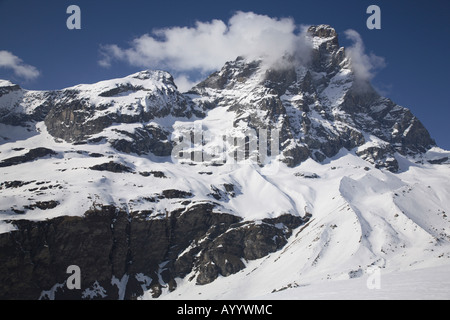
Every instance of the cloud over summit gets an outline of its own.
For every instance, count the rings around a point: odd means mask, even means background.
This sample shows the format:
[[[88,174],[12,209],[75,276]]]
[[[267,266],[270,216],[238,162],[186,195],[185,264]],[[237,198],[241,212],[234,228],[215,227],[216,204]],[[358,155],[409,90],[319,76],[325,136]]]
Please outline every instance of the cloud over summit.
[[[351,60],[352,68],[355,75],[357,79],[364,81],[368,81],[372,80],[375,75],[377,70],[384,68],[386,64],[384,58],[377,56],[373,53],[367,54],[365,51],[365,47],[362,39],[360,35],[357,31],[351,29],[347,29],[344,33],[347,39],[351,40],[353,43],[350,47],[346,48],[347,55]]]
[[[144,34],[132,40],[128,47],[124,48],[114,44],[101,45],[99,64],[104,67],[109,67],[115,62],[125,62],[133,66],[156,69],[165,69],[171,72],[181,90],[188,90],[195,82],[190,77],[194,72],[201,77],[206,74],[220,69],[226,61],[230,61],[242,56],[250,60],[262,58],[266,66],[275,67],[283,66],[286,61],[282,61],[282,57],[294,58],[295,63],[304,63],[308,61],[313,46],[307,39],[307,27],[298,25],[292,18],[275,18],[250,12],[244,12],[238,11],[226,22],[217,19],[207,22],[197,21],[193,27],[171,27],[154,30],[151,34]],[[347,56],[351,59],[354,73],[359,80],[369,81],[375,76],[375,71],[384,66],[384,59],[373,54],[366,54],[363,42],[360,35],[356,31],[349,29],[343,34],[354,43],[346,50]]]
[[[122,48],[114,44],[102,45],[100,50],[101,56],[99,64],[105,67],[109,66],[115,61],[124,61],[135,66],[150,68],[168,68],[180,73],[195,70],[204,73],[220,69],[226,61],[235,60],[239,55],[251,59],[263,58],[267,63],[273,63],[281,57],[287,54],[292,55],[296,53],[307,54],[308,46],[304,38],[305,30],[296,25],[292,18],[274,18],[249,12],[237,12],[226,22],[216,19],[209,22],[201,22],[197,21],[194,27],[174,27],[154,30],[151,34],[145,34],[133,40],[128,48]]]

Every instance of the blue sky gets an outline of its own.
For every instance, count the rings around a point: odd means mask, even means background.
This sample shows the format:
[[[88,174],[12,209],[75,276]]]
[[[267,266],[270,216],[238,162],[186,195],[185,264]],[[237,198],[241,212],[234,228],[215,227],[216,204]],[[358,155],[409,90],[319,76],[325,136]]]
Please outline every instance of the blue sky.
[[[163,68],[176,75],[180,70],[161,61],[134,64],[126,59],[112,59],[107,67],[99,63],[104,57],[105,47],[113,45],[124,50],[133,46],[132,41],[147,34],[157,38],[153,31],[166,28],[183,27],[195,29],[198,22],[210,23],[215,19],[222,21],[226,25],[239,11],[265,15],[275,20],[289,18],[297,25],[330,24],[338,32],[341,46],[349,46],[353,43],[343,35],[346,30],[353,29],[361,35],[367,54],[373,54],[384,59],[385,67],[377,69],[372,82],[383,94],[402,106],[408,107],[425,125],[439,146],[450,150],[450,95],[450,0],[409,1],[321,0],[295,0],[257,1],[239,0],[218,1],[204,0],[191,1],[115,0],[70,0],[37,1],[25,0],[0,0],[0,53],[0,79],[7,79],[27,89],[59,89],[82,83],[92,83],[109,78],[120,77],[148,68]],[[369,30],[366,26],[366,9],[371,3],[381,7],[381,30]],[[81,30],[69,30],[66,26],[67,15],[66,10],[73,3],[81,8]],[[199,69],[182,71],[192,79],[199,76]],[[1,62],[2,58],[15,65],[15,69]],[[203,74],[210,72],[204,68]]]

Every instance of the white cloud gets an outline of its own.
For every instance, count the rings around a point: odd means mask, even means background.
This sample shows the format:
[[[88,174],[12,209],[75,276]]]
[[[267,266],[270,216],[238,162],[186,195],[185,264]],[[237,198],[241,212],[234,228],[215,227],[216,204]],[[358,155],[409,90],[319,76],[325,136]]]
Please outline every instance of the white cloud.
[[[377,70],[384,68],[386,65],[384,58],[377,56],[372,53],[366,55],[364,44],[361,37],[359,33],[354,30],[350,29],[344,32],[346,38],[352,41],[353,43],[350,47],[346,48],[346,52],[347,56],[351,59],[352,67],[356,77],[360,80],[365,81],[370,81],[375,75]]]
[[[177,84],[181,90],[186,90],[196,82],[191,80],[192,70],[203,75],[207,73],[218,70],[228,61],[234,60],[239,56],[243,56],[249,59],[257,59],[262,58],[266,65],[272,67],[282,67],[287,61],[279,58],[287,56],[294,57],[295,63],[306,63],[309,59],[311,51],[311,43],[306,39],[307,27],[296,25],[292,18],[275,18],[250,12],[242,12],[238,11],[226,22],[217,19],[207,22],[196,22],[193,27],[172,27],[154,30],[151,34],[145,34],[132,40],[128,47],[122,48],[115,44],[102,45],[100,49],[101,59],[97,62],[104,67],[109,67],[115,62],[119,61],[128,63],[133,66],[156,69],[165,69],[174,74]],[[356,77],[363,82],[370,81],[378,70],[385,66],[384,59],[371,53],[367,55],[361,36],[354,29],[345,31],[345,36],[354,43],[346,49],[347,56],[351,59],[354,72]]]
[[[0,50],[0,67],[12,69],[15,75],[22,78],[26,80],[31,80],[37,78],[41,73],[33,66],[25,64],[21,59],[10,52],[4,50]]]
[[[187,91],[197,84],[201,80],[196,81],[192,81],[188,75],[184,74],[178,74],[174,79],[174,81],[179,91],[183,92]]]
[[[121,48],[114,44],[101,46],[100,50],[102,57],[98,64],[105,67],[110,66],[114,60],[126,62],[134,66],[150,68],[166,68],[179,73],[179,79],[186,83],[187,78],[181,73],[194,70],[204,73],[220,69],[226,61],[234,60],[239,56],[244,56],[251,59],[263,58],[268,63],[272,64],[285,54],[296,55],[304,59],[309,54],[309,47],[305,38],[305,30],[297,27],[291,18],[278,19],[249,12],[236,12],[227,23],[220,20],[213,20],[209,22],[196,22],[195,27],[174,27],[156,30],[150,34],[145,34],[133,40],[128,48]]]

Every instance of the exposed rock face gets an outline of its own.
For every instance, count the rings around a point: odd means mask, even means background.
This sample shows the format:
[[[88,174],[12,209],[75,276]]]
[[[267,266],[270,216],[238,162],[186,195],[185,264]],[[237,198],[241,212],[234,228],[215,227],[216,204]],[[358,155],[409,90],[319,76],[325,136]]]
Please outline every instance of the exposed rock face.
[[[131,299],[151,288],[155,297],[159,295],[163,286],[173,291],[176,287],[175,278],[192,274],[198,284],[205,284],[213,281],[220,275],[227,276],[244,268],[243,260],[257,259],[283,247],[292,230],[304,222],[301,218],[289,216],[255,222],[241,222],[239,218],[233,215],[214,212],[215,205],[210,203],[192,205],[189,209],[172,212],[167,218],[148,220],[144,211],[128,213],[113,206],[104,206],[90,210],[82,217],[63,217],[40,222],[22,220],[16,221],[17,231],[0,235],[0,299],[33,299],[64,298]],[[79,266],[81,273],[81,289],[68,290],[66,282],[70,275],[66,271],[69,265]],[[119,288],[115,281],[123,281],[123,287]]]
[[[127,153],[135,153],[139,155],[147,154],[150,152],[157,156],[170,156],[172,151],[173,145],[170,139],[170,133],[158,126],[154,125],[144,125],[141,127],[135,128],[133,133],[123,130],[113,129],[117,132],[121,134],[123,138],[109,140],[111,144],[116,150]]]
[[[261,128],[278,128],[280,132],[280,149],[284,157],[282,161],[293,167],[310,157],[320,162],[327,158],[335,156],[342,147],[351,150],[378,139],[383,142],[380,146],[375,146],[371,142],[371,148],[357,153],[371,162],[395,172],[398,168],[394,153],[411,154],[426,152],[435,143],[418,119],[413,116],[409,110],[397,105],[390,100],[382,97],[367,83],[354,78],[350,59],[346,57],[344,48],[339,46],[337,33],[329,26],[322,25],[310,27],[308,32],[313,45],[311,61],[306,65],[285,64],[282,68],[264,66],[263,61],[249,62],[242,58],[227,63],[223,68],[195,87],[192,91],[201,96],[201,104],[211,106],[229,106],[229,110],[236,113],[235,127],[243,126],[254,129]],[[247,96],[245,100],[235,92],[240,91]],[[386,148],[385,143],[391,147]]]
[[[132,172],[132,169],[126,166],[119,163],[116,163],[112,161],[110,161],[110,162],[92,166],[92,167],[89,168],[93,170],[104,171],[109,171],[114,173],[127,172]]]
[[[168,73],[160,71],[143,71],[118,81],[105,81],[92,86],[82,85],[63,90],[53,102],[54,105],[45,118],[45,123],[50,134],[58,138],[71,142],[94,141],[88,139],[97,133],[119,151],[127,153],[146,154],[150,152],[158,156],[170,156],[172,148],[172,144],[169,138],[170,132],[155,124],[145,124],[154,119],[169,116],[190,118],[195,114],[201,114],[177,89],[172,78]],[[108,127],[115,132],[114,137],[100,134]],[[134,124],[128,128],[114,128],[114,124]]]
[[[225,106],[235,115],[234,128],[262,129],[279,129],[281,160],[290,166],[295,166],[311,157],[319,162],[334,156],[343,148],[351,150],[370,142],[371,148],[358,153],[369,161],[392,171],[396,171],[395,153],[408,154],[422,153],[436,144],[419,120],[408,110],[381,96],[367,83],[355,78],[350,59],[346,56],[344,48],[339,46],[338,35],[334,29],[327,25],[311,26],[307,32],[312,45],[311,56],[307,63],[296,64],[295,58],[285,57],[281,65],[269,66],[262,60],[248,61],[242,57],[226,63],[222,69],[212,74],[186,94],[181,94],[177,89],[170,74],[162,71],[145,71],[120,79],[104,81],[91,85],[80,85],[62,90],[45,92],[27,91],[7,81],[1,82],[0,97],[10,105],[0,105],[0,121],[7,124],[24,125],[28,122],[45,120],[48,132],[55,137],[74,143],[94,143],[106,141],[119,151],[141,155],[151,153],[157,156],[170,156],[174,145],[170,138],[175,128],[162,125],[152,120],[169,116],[189,119],[193,117],[204,118],[207,110]],[[381,145],[375,147],[372,140],[381,140]],[[391,146],[386,149],[385,142]]]
[[[57,153],[50,149],[43,147],[39,147],[30,150],[25,154],[21,156],[17,156],[5,159],[0,162],[0,167],[6,167],[15,165],[26,162],[34,161],[34,160],[48,156],[57,155]]]
[[[210,283],[220,275],[227,276],[237,272],[245,267],[242,258],[246,260],[252,260],[260,258],[283,247],[287,243],[287,239],[291,234],[291,230],[302,224],[302,218],[287,215],[276,219],[265,219],[260,222],[254,222],[240,223],[230,227],[227,231],[214,238],[208,243],[204,244],[204,249],[201,253],[199,259],[197,283],[202,284]],[[185,255],[190,255],[193,253],[189,252]]]
[[[169,156],[173,147],[169,138],[170,134],[166,129],[154,123],[148,124],[152,119],[163,118],[168,116],[190,118],[195,115],[202,116],[203,112],[177,90],[171,75],[162,71],[151,71],[147,70],[119,79],[103,81],[92,85],[81,85],[57,91],[27,91],[6,81],[1,81],[0,94],[6,104],[0,103],[0,122],[5,124],[26,126],[29,121],[44,121],[49,133],[55,137],[73,143],[94,143],[103,139],[113,145],[117,150],[128,153],[146,154],[151,152],[158,156]],[[103,130],[108,129],[116,133],[102,135]],[[118,128],[117,124],[126,124]]]

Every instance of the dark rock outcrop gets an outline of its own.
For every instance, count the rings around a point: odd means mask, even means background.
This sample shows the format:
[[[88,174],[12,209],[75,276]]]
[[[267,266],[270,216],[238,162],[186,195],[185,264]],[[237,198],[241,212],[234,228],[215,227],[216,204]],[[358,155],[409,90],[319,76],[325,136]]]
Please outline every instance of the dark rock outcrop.
[[[173,146],[170,140],[170,133],[162,129],[158,126],[152,125],[147,125],[135,129],[132,133],[122,130],[114,130],[125,137],[121,139],[110,139],[110,144],[117,150],[126,153],[135,153],[139,155],[147,154],[150,152],[157,156],[170,156],[172,151]]]
[[[0,162],[0,167],[6,167],[16,165],[23,163],[30,162],[38,159],[41,158],[49,156],[57,155],[57,152],[54,151],[50,149],[43,147],[39,147],[29,150],[26,154],[19,156],[17,156],[5,159]]]
[[[162,71],[153,71],[147,70],[125,78],[115,85],[105,84],[106,88],[100,93],[89,93],[88,98],[83,90],[77,87],[62,90],[45,118],[45,123],[50,134],[69,142],[78,142],[88,140],[90,136],[101,132],[115,123],[128,124],[143,124],[155,118],[169,116],[189,118],[199,112],[177,89],[170,74]],[[157,150],[161,153],[168,154],[167,147],[156,146],[152,148],[155,143],[161,142],[158,136],[162,134],[161,128],[155,128],[142,125],[143,126],[135,128],[134,132],[120,131],[134,140],[128,148],[123,141],[113,141],[113,146],[117,146],[121,151],[142,154],[147,153],[153,149]],[[114,99],[137,92],[141,94],[133,101],[129,100],[123,101]],[[97,96],[105,99],[96,104],[92,100]],[[131,79],[138,79],[140,84],[131,84]],[[154,86],[151,81],[157,81],[159,86]],[[168,138],[166,133],[164,141]]]
[[[113,161],[109,161],[111,162],[95,165],[89,168],[92,170],[101,171],[109,171],[114,173],[133,172],[133,170],[127,166],[124,165]]]
[[[241,270],[245,265],[243,261],[260,258],[281,248],[293,229],[305,222],[299,217],[287,216],[255,222],[245,222],[236,216],[217,212],[213,203],[201,203],[171,212],[165,219],[147,219],[146,212],[127,212],[113,206],[101,206],[87,211],[83,217],[63,217],[37,222],[23,220],[13,221],[18,230],[0,235],[0,299],[119,299],[132,299],[142,294],[144,290],[150,290],[156,298],[165,286],[174,291],[176,287],[175,277],[184,277],[192,272],[198,284],[209,283],[220,275],[226,276]],[[80,267],[81,289],[69,289],[66,282],[70,275],[66,271],[71,264]]]

